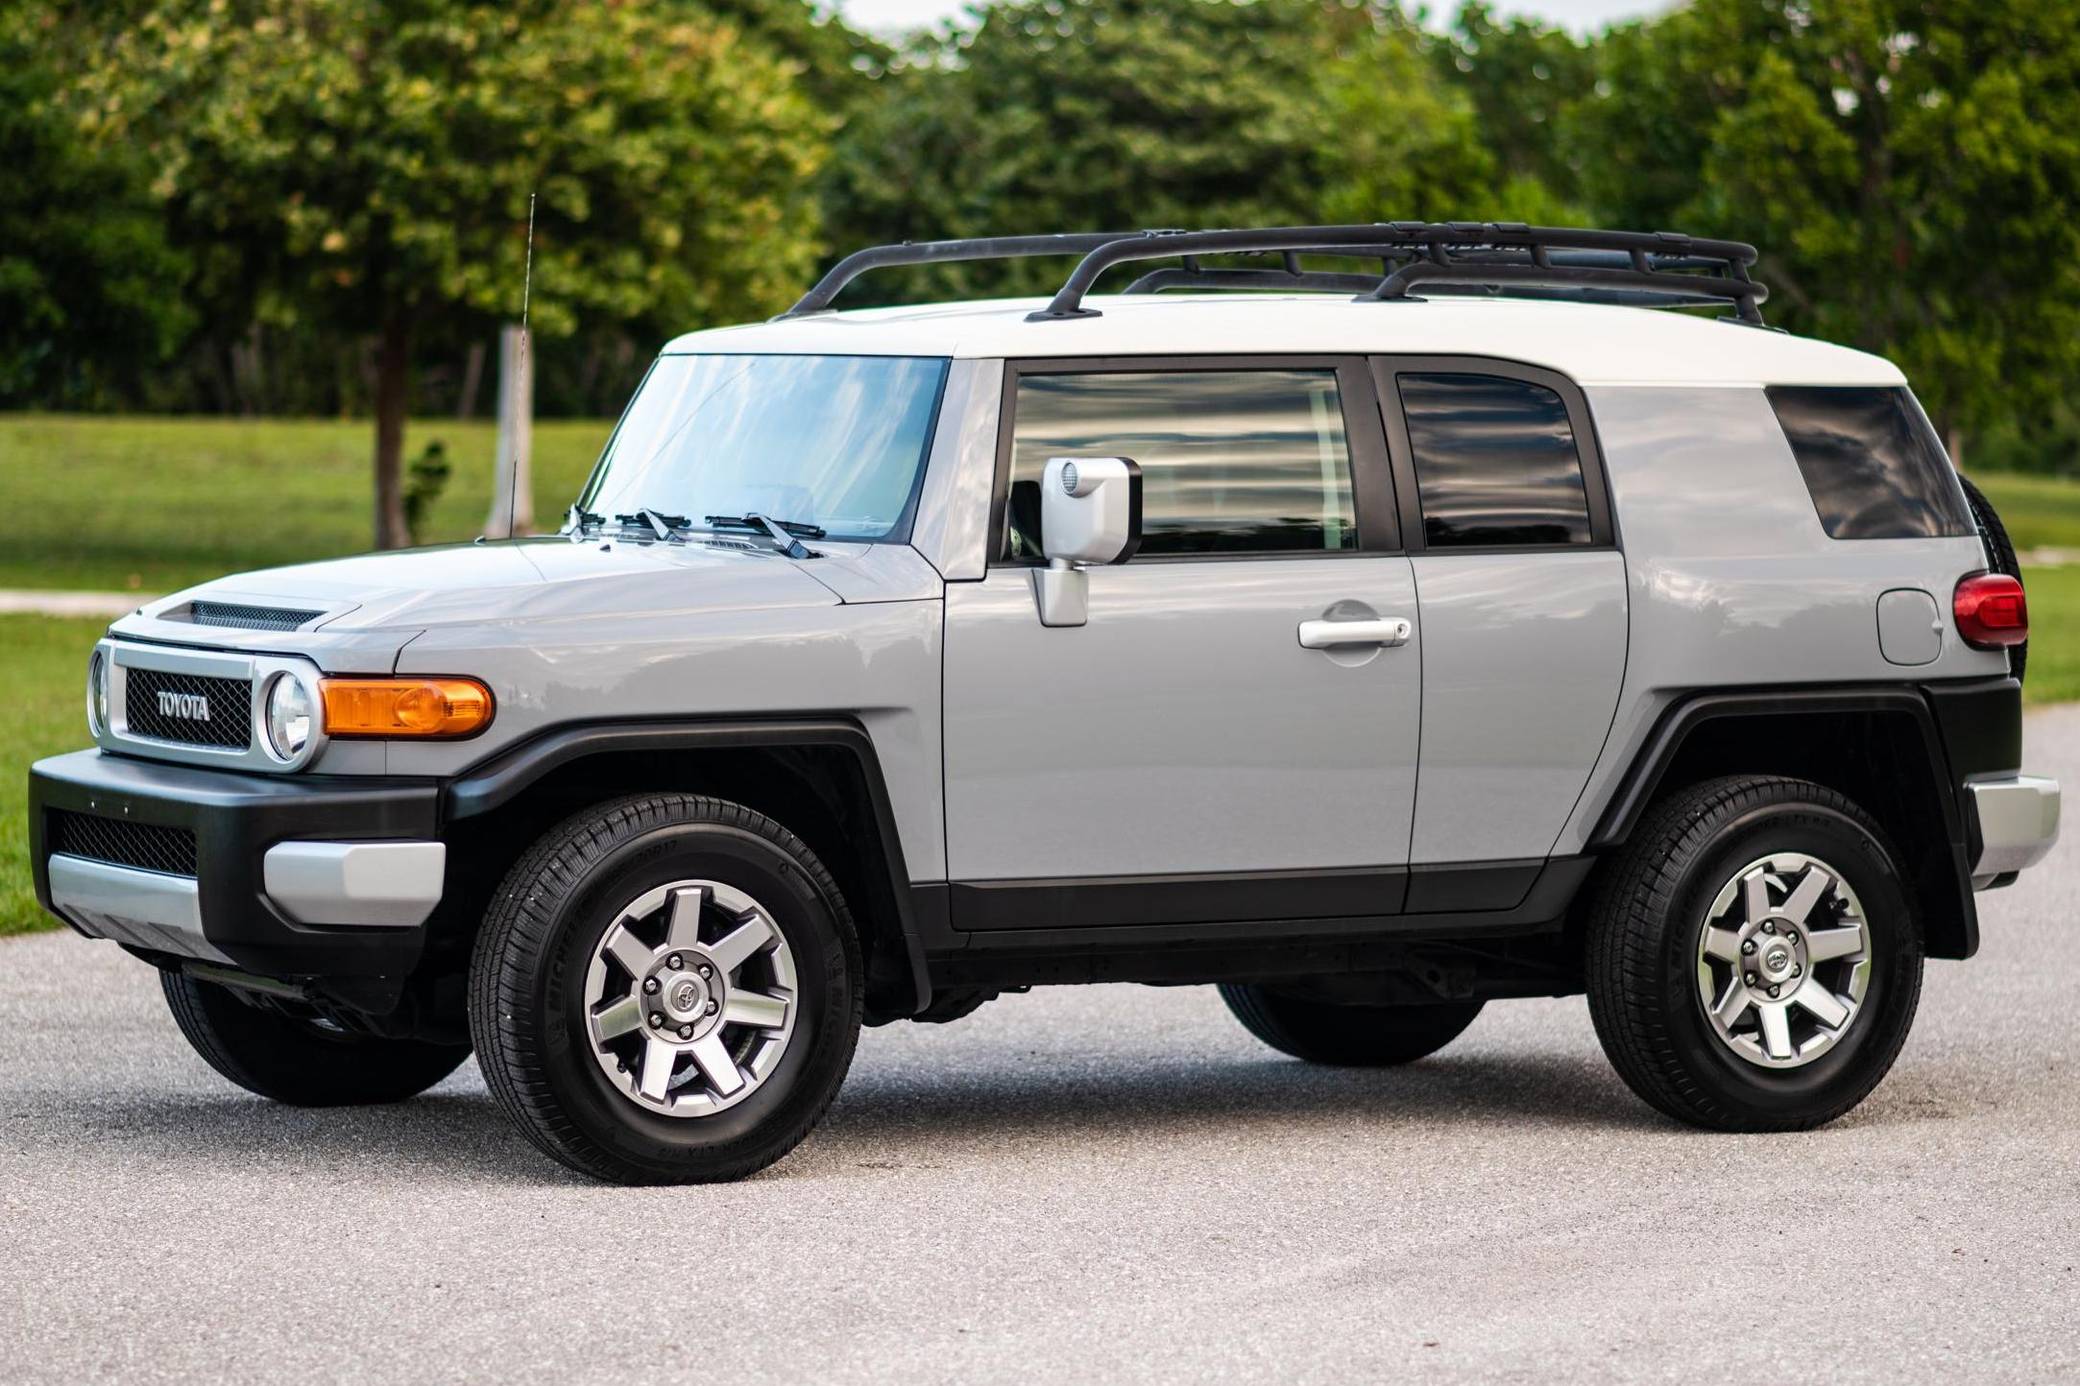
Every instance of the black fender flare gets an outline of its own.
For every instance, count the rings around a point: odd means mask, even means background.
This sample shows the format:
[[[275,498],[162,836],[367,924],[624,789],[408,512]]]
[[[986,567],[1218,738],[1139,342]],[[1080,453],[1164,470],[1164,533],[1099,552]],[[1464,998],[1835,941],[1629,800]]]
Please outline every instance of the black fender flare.
[[[579,722],[549,727],[474,764],[442,787],[440,800],[443,823],[479,817],[515,800],[535,783],[562,767],[595,756],[613,753],[811,747],[838,748],[855,757],[870,802],[889,878],[887,883],[920,1011],[932,998],[924,941],[896,822],[876,748],[864,725],[849,715],[829,714],[782,718],[738,718]]]
[[[1978,919],[1969,866],[1979,851],[1979,827],[1964,785],[1975,776],[2020,766],[2021,724],[2019,684],[2005,677],[1910,684],[1845,685],[1703,690],[1679,698],[1664,710],[1599,815],[1587,845],[1589,852],[1609,852],[1625,841],[1688,739],[1716,720],[1765,716],[1889,714],[1910,719],[1933,779],[1956,890],[1955,899],[1940,902],[1949,920],[1941,936],[1949,940],[1933,957],[1969,957],[1978,949]]]

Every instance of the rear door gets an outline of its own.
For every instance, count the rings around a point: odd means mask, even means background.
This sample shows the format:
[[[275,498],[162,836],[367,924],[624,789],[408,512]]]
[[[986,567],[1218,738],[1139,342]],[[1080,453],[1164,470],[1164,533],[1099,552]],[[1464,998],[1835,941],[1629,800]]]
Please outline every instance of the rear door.
[[[1625,670],[1628,632],[1626,571],[1588,405],[1574,383],[1552,372],[1481,358],[1381,358],[1374,362],[1424,629],[1421,766],[1411,850],[1411,911],[1512,908],[1557,839],[1609,734]],[[1464,873],[1439,868],[1461,863],[1481,867]]]
[[[1404,644],[1302,648],[1303,622],[1415,616],[1415,589],[1391,489],[1380,412],[1366,363],[1348,358],[1199,359],[1013,363],[1007,371],[991,568],[984,582],[950,584],[946,609],[945,733],[948,860],[956,928],[1047,928],[1387,914],[1401,904],[1414,793],[1422,637],[1412,628]],[[1054,629],[1039,624],[1031,578],[1041,554],[1038,477],[1049,456],[1127,456],[1144,476],[1144,542],[1130,563],[1091,570],[1088,625]]]

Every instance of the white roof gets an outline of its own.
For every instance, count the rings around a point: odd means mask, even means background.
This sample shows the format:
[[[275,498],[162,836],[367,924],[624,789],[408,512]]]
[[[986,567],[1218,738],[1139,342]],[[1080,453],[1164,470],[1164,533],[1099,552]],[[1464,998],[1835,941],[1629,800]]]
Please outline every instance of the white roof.
[[[1904,375],[1884,358],[1826,343],[1682,312],[1554,301],[1470,298],[1358,303],[1343,295],[1163,295],[1087,298],[1097,317],[1041,322],[1025,321],[1042,299],[1000,300],[835,312],[686,334],[665,347],[668,354],[709,353],[902,355],[1001,358],[1141,355],[1366,353],[1484,355],[1557,370],[1582,384],[1902,384]]]

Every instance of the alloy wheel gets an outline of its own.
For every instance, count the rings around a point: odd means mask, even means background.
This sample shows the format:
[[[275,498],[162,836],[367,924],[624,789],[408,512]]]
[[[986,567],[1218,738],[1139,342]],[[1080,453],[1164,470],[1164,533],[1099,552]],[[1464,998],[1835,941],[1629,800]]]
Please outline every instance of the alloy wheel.
[[[624,906],[594,948],[584,988],[585,1022],[595,1058],[611,1082],[630,1100],[651,1111],[680,1119],[709,1115],[735,1105],[754,1093],[777,1067],[795,1030],[799,1007],[794,955],[771,913],[748,894],[723,882],[686,880],[655,887]]]

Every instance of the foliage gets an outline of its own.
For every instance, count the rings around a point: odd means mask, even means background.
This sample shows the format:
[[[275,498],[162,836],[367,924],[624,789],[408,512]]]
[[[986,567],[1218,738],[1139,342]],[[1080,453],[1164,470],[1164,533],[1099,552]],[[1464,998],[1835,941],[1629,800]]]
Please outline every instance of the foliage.
[[[1469,106],[1443,86],[1420,56],[1415,31],[1396,9],[1316,0],[1014,0],[980,11],[976,29],[927,38],[873,84],[832,159],[829,201],[838,244],[1032,231],[1308,222],[1335,216],[1406,217],[1484,204],[1492,165],[1476,140]],[[876,298],[1034,290],[1060,276],[1060,265],[948,266],[911,277],[876,276]]]
[[[413,543],[423,542],[426,534],[426,522],[430,511],[447,484],[452,472],[443,441],[435,437],[408,466],[404,487],[403,504],[407,529]]]
[[[77,34],[52,5],[26,3],[0,7],[0,167],[6,168],[6,194],[0,197],[0,406],[40,399],[77,407],[104,404],[110,392],[165,356],[185,330],[191,314],[165,287],[181,275],[181,260],[168,246],[164,224],[146,186],[146,168],[136,151],[82,130],[66,95],[67,72],[77,58]]]
[[[2080,362],[2080,9],[2021,0],[1903,3],[1899,0],[1700,0],[1663,18],[1617,29],[1601,41],[1599,94],[1571,111],[1569,140],[1595,156],[1583,165],[1587,199],[1600,215],[1619,223],[1732,235],[1763,245],[1772,319],[1805,333],[1862,346],[1899,361],[1948,435],[2047,410]]]
[[[92,114],[148,151],[180,241],[197,249],[200,295],[232,306],[231,321],[288,313],[336,332],[376,335],[378,541],[403,542],[399,455],[415,338],[489,326],[519,313],[530,192],[539,192],[531,313],[537,333],[567,336],[582,322],[656,325],[753,317],[784,301],[810,267],[816,214],[805,187],[822,154],[822,124],[781,62],[687,5],[634,6],[603,0],[493,4],[453,0],[218,0],[156,5],[114,36]]]
[[[1008,0],[893,52],[804,0],[337,0],[20,0],[0,8],[0,148],[25,195],[0,204],[0,397],[42,405],[377,411],[392,473],[404,407],[453,407],[471,349],[516,308],[527,191],[542,192],[536,284],[542,408],[589,414],[614,408],[659,340],[687,328],[771,312],[837,253],[876,240],[1064,229],[1444,216],[1693,229],[1758,243],[1773,323],[1882,352],[1901,362],[1967,463],[2080,470],[2080,427],[2065,396],[2080,338],[2080,8],[2005,0],[1702,0],[1582,38],[1478,0],[1437,18],[1393,0]],[[1060,276],[1058,263],[877,275],[859,299],[1039,290]],[[151,365],[186,323],[197,326],[171,366]]]

